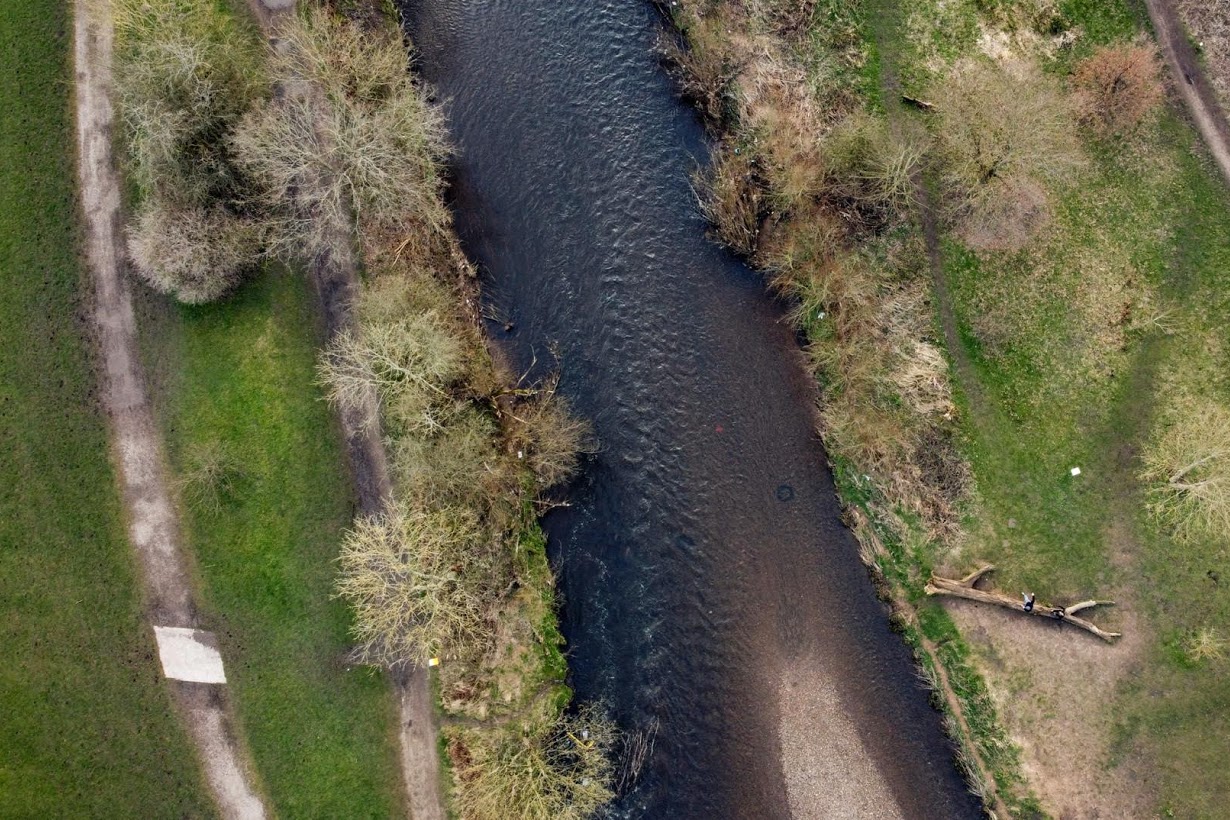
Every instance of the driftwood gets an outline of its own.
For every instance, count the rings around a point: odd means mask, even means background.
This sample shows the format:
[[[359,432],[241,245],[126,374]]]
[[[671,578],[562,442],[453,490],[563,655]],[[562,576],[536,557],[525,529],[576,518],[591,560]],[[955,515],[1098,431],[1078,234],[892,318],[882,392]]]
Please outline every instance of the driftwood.
[[[1087,600],[1064,607],[1036,602],[1031,611],[1026,611],[1020,598],[1007,596],[1000,593],[976,589],[977,582],[994,569],[994,565],[987,565],[959,580],[932,576],[924,589],[925,594],[954,597],[994,605],[1009,609],[1024,615],[1031,615],[1059,622],[1067,622],[1108,642],[1113,642],[1121,634],[1103,630],[1088,620],[1077,616],[1079,612],[1098,606],[1113,605],[1113,601]]]

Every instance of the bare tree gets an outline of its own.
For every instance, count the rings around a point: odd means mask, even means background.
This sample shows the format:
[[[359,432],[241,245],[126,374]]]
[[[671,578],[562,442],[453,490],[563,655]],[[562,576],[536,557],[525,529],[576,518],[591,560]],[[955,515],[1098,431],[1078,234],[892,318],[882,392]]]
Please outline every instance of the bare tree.
[[[427,510],[394,508],[387,515],[359,518],[344,540],[340,556],[341,572],[337,585],[338,594],[348,600],[355,611],[354,633],[366,661],[390,667],[409,662],[419,662],[448,649],[468,645],[484,639],[485,588],[481,578],[474,578],[472,553],[482,536],[474,513],[458,507]]]
[[[260,183],[268,209],[277,215],[276,248],[291,255],[324,253],[352,236],[351,227],[357,219],[360,230],[441,231],[450,221],[440,193],[443,182],[441,164],[448,151],[442,119],[408,71],[402,41],[388,33],[362,30],[321,8],[304,15],[292,17],[281,31],[281,40],[272,60],[272,73],[285,92],[271,104],[251,112],[237,130],[231,143],[244,169]]]
[[[1135,128],[1162,101],[1163,93],[1158,56],[1152,45],[1138,43],[1106,46],[1099,49],[1077,67],[1072,79],[1079,111],[1083,120],[1104,136],[1125,134]]]
[[[1017,208],[1011,201],[1025,194],[1032,197],[1043,188],[1041,184],[1060,182],[1082,165],[1072,104],[1053,79],[1030,67],[1014,73],[984,61],[966,61],[957,65],[932,93],[939,119],[937,140],[942,162],[942,178],[956,217],[984,225],[988,219],[1012,217],[1032,219],[1037,207]]]
[[[1230,529],[1230,412],[1222,404],[1206,400],[1192,401],[1171,417],[1145,449],[1142,477],[1151,487],[1151,510],[1161,519],[1171,524],[1179,536],[1188,537],[1209,534],[1223,534]]]
[[[454,401],[447,388],[464,374],[464,359],[461,343],[432,312],[408,316],[397,322],[371,323],[357,331],[343,330],[321,355],[317,373],[330,401],[339,407],[362,408],[373,396],[380,402],[387,421],[405,429],[440,430],[453,410]]]

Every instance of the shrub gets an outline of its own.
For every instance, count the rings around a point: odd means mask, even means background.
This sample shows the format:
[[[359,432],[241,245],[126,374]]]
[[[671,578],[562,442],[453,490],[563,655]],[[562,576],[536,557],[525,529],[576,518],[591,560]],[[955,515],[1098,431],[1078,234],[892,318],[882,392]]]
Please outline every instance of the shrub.
[[[266,205],[277,217],[274,238],[276,248],[291,255],[319,255],[350,243],[354,221],[361,231],[398,230],[410,237],[440,232],[450,220],[440,195],[443,183],[441,163],[447,153],[443,121],[407,71],[406,54],[399,38],[386,31],[364,31],[320,8],[287,21],[272,63],[274,78],[288,91],[279,98],[247,115],[231,141],[243,168],[260,183]]]
[[[524,820],[583,820],[591,817],[611,799],[614,772],[610,754],[617,740],[614,726],[592,705],[574,714],[561,716],[553,723],[545,723],[516,730],[467,732],[456,737],[450,749],[459,785],[457,800],[461,815],[472,820],[503,820],[512,816]]]
[[[261,256],[261,225],[218,206],[176,206],[157,198],[146,200],[140,207],[134,224],[128,231],[128,251],[138,275],[158,291],[175,295],[182,303],[197,304],[213,301],[233,288],[247,270],[256,265]]]
[[[475,552],[482,536],[474,513],[453,506],[429,510],[395,508],[386,515],[360,518],[345,536],[339,559],[341,572],[337,585],[338,594],[348,600],[356,613],[352,632],[361,645],[360,652],[364,660],[392,668],[405,663],[423,662],[449,647],[464,646],[483,640],[486,587],[476,569]]]
[[[1203,398],[1182,402],[1149,443],[1143,457],[1142,479],[1151,487],[1152,500],[1150,507],[1153,513],[1173,527],[1178,536],[1220,535],[1230,530],[1230,411],[1218,403]]]
[[[1101,47],[1091,56],[1078,65],[1072,79],[1080,117],[1102,136],[1123,135],[1134,129],[1158,106],[1163,96],[1159,62],[1155,49],[1150,45],[1125,43]]]
[[[594,451],[592,426],[572,414],[566,401],[557,395],[552,388],[516,409],[516,418],[519,423],[511,432],[510,446],[516,448],[534,474],[540,487],[544,489],[554,486],[573,476],[579,466],[580,453]]]
[[[116,36],[116,84],[120,110],[126,130],[131,172],[140,189],[176,206],[211,204],[212,198],[234,196],[236,183],[225,143],[225,135],[261,93],[263,85],[261,53],[257,41],[238,30],[234,20],[215,4],[180,0],[121,0],[113,5]]]
[[[986,62],[968,61],[958,64],[933,92],[939,123],[937,140],[942,162],[941,175],[954,215],[982,232],[999,222],[1016,216],[1027,220],[1013,229],[1026,234],[1027,221],[1036,221],[1037,205],[1034,199],[1044,183],[1058,183],[1081,166],[1082,158],[1076,136],[1072,105],[1053,80],[1030,67],[1014,74]],[[1016,201],[1026,195],[1028,202]]]

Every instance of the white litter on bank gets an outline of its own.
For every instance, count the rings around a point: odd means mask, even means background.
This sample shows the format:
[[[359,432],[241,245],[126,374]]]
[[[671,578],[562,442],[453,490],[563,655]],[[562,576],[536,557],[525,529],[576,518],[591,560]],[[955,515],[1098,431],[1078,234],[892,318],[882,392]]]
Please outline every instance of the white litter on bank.
[[[213,633],[187,628],[154,626],[155,633],[164,674],[167,678],[189,682],[220,684],[226,683],[223,664]]]
[[[1070,473],[1073,477],[1081,475],[1081,471],[1080,467],[1072,467]]]

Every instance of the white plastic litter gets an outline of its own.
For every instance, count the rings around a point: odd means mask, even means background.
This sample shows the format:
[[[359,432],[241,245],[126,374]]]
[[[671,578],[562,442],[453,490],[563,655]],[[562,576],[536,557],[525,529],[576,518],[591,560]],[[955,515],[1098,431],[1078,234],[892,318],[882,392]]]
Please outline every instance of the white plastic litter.
[[[171,679],[198,683],[225,684],[226,680],[222,659],[216,647],[216,641],[211,633],[187,628],[154,626],[155,634],[164,675]]]
[[[1080,467],[1072,467],[1070,471],[1071,475],[1075,477],[1080,475],[1081,471]]]

